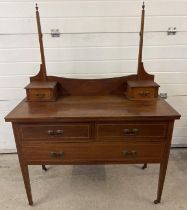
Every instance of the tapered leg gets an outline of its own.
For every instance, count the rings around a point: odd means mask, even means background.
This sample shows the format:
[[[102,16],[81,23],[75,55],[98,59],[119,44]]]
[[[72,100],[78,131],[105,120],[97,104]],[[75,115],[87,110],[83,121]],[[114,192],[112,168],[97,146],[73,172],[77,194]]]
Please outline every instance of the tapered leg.
[[[157,197],[157,199],[153,202],[156,204],[160,203],[161,202],[161,198],[163,189],[164,182],[165,180],[166,172],[167,168],[168,160],[166,161],[165,162],[160,164],[159,180],[158,184]]]
[[[159,178],[157,194],[157,199],[153,202],[156,204],[160,203],[161,202],[161,198],[164,184],[168,162],[170,150],[172,136],[174,121],[171,121],[168,125],[168,135],[167,144],[165,145],[164,156],[161,163],[160,162],[160,167]]]
[[[147,168],[147,163],[145,163],[142,167],[143,170]]]
[[[27,195],[28,201],[29,201],[29,205],[33,205],[32,195],[31,191],[30,180],[29,176],[28,165],[22,164],[20,163],[22,174],[24,182]]]
[[[45,165],[42,165],[42,169],[45,171],[47,171],[47,169]]]

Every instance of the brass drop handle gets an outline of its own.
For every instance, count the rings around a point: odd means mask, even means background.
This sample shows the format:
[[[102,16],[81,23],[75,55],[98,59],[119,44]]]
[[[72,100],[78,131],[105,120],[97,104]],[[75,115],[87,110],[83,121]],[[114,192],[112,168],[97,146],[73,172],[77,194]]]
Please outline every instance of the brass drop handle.
[[[130,151],[125,150],[121,152],[123,153],[123,155],[128,158],[133,158],[137,156],[137,151],[134,150]]]
[[[63,134],[63,130],[59,130],[61,129],[55,131],[53,130],[48,130],[48,134],[54,136],[58,136]]]
[[[123,129],[124,134],[127,135],[137,135],[137,134],[139,131],[139,129],[135,128],[131,129]]]
[[[143,96],[147,96],[151,93],[148,91],[141,91],[140,90],[139,95]]]
[[[59,135],[63,134],[63,130],[58,130],[57,129],[56,134]]]
[[[58,158],[63,158],[64,156],[64,152],[62,151],[60,152],[50,152],[51,157]]]

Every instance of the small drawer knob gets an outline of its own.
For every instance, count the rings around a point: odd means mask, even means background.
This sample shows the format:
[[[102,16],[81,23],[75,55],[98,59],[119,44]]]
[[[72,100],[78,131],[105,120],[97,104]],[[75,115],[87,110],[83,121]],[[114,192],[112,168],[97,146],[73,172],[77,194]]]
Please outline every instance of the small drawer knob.
[[[139,130],[140,129],[134,128],[131,130],[133,131],[131,132],[136,134]]]
[[[58,158],[63,158],[64,156],[64,152],[62,151],[60,152],[50,152],[51,157]]]
[[[54,135],[54,131],[52,130],[48,130],[48,134],[50,135]]]
[[[139,95],[144,96],[144,97],[149,95],[151,93],[148,91],[141,91],[140,90]]]
[[[135,128],[131,128],[133,129],[123,129],[124,134],[127,135],[137,135],[137,134],[139,131],[139,129]]]
[[[41,98],[45,98],[45,94],[43,93],[44,94],[40,93],[38,93],[37,92],[36,97]]]
[[[63,130],[55,130],[57,131],[52,130],[48,130],[48,134],[54,136],[58,136],[63,134]]]
[[[123,153],[123,155],[128,158],[133,158],[137,156],[137,151],[133,150],[131,151],[125,150],[121,152]]]
[[[123,129],[123,131],[125,134],[129,134],[130,133],[130,129]]]
[[[57,130],[56,133],[58,135],[63,134],[63,130]]]

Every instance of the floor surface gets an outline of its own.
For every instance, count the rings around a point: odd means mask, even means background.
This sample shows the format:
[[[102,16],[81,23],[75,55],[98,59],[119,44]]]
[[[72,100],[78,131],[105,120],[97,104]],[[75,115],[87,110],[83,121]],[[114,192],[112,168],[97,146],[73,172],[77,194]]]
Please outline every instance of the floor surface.
[[[150,210],[154,209],[165,210],[187,210],[187,149],[172,149],[171,152],[168,168],[161,204],[154,205],[152,201],[156,198],[157,184],[158,179],[159,165],[155,164],[149,165],[146,170],[141,170],[141,165],[110,165],[88,166],[48,166],[48,172],[42,171],[40,166],[29,166],[34,205],[33,207],[29,206],[27,200],[18,161],[17,155],[0,155],[0,210],[23,210],[27,209],[42,210]]]

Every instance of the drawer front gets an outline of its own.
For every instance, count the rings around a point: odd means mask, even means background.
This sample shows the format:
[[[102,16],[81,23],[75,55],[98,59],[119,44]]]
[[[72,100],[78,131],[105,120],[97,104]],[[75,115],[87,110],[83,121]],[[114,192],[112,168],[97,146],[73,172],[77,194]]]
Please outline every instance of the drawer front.
[[[145,99],[154,98],[156,93],[155,94],[156,89],[154,88],[133,88],[133,97],[136,99]]]
[[[97,139],[110,140],[122,139],[126,140],[131,139],[140,139],[152,141],[162,139],[163,141],[166,136],[167,130],[167,124],[163,123],[164,124],[158,123],[159,124],[153,123],[144,123],[138,124],[124,123],[118,124],[120,123],[113,124],[109,124],[103,123],[105,124],[97,124],[96,127]]]
[[[51,100],[52,96],[52,94],[50,90],[48,89],[31,89],[26,91],[28,91],[28,97],[29,95],[28,99],[32,101],[43,101],[47,100],[45,101]]]
[[[115,143],[111,142],[106,143],[92,142],[86,143],[73,143],[51,144],[43,144],[32,146],[22,146],[22,153],[24,160],[31,163],[43,161],[46,162],[54,163],[58,162],[61,163],[65,162],[70,163],[75,163],[98,162],[102,161],[107,162],[132,162],[136,163],[145,161],[150,162],[158,162],[162,158],[164,147],[163,143],[159,144],[155,143],[149,144],[126,144],[122,142]]]
[[[56,141],[62,140],[60,141],[66,140],[71,141],[78,140],[83,141],[87,140],[91,138],[91,125],[86,123],[84,124],[48,124],[44,125],[40,124],[27,124],[20,126],[20,131],[23,141],[36,140],[34,141],[47,140],[54,140],[52,141],[58,140]]]

